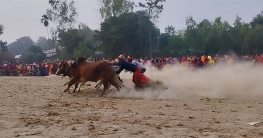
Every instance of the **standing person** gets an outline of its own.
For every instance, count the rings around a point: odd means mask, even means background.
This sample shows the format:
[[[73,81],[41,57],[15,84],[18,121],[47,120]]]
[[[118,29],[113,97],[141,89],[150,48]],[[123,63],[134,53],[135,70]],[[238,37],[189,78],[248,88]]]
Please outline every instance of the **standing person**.
[[[132,56],[128,56],[127,58],[129,63],[130,62],[138,67],[142,70],[142,74],[143,73],[147,70],[146,69],[143,64],[139,62],[134,59],[133,58]]]
[[[134,84],[138,87],[140,88],[144,88],[142,84],[144,83],[148,83],[149,82],[149,78],[147,77],[143,74],[141,69],[135,65],[130,63],[126,61],[125,60],[124,55],[120,55],[118,58],[118,63],[113,64],[116,65],[120,66],[120,68],[118,72],[115,73],[119,73],[124,69],[128,71],[133,72],[133,79],[132,79]]]

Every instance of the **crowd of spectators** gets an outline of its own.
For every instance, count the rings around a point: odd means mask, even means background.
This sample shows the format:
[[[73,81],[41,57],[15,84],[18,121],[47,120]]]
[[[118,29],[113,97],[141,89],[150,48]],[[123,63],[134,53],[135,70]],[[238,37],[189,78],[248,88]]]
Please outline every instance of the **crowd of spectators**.
[[[254,65],[259,64],[259,65],[263,65],[263,55],[254,56],[250,55],[238,56],[234,54],[230,55],[216,56],[213,57],[209,55],[195,56],[186,56],[177,58],[169,57],[162,58],[158,57],[154,58],[134,59],[142,63],[145,67],[155,68],[159,70],[166,66],[179,65],[185,66],[191,68],[200,68],[221,63],[228,65],[238,63],[246,62],[250,62]],[[0,76],[47,76],[55,73],[58,67],[59,62],[52,62],[34,63],[30,64],[14,63],[5,62],[2,64],[0,64]],[[116,60],[114,59],[108,59],[110,62]],[[91,60],[94,61],[101,61],[99,60]],[[104,60],[106,59],[102,59],[100,60]],[[72,61],[67,61],[70,62]]]
[[[56,62],[51,62],[37,63],[27,64],[17,63],[5,62],[2,64],[0,64],[0,76],[47,76],[56,72],[58,65],[58,63]]]

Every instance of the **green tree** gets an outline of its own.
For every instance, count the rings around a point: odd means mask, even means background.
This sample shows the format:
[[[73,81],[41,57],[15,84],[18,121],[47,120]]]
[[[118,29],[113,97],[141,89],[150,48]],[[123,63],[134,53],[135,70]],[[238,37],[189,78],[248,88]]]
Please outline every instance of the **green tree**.
[[[187,50],[189,50],[184,47],[185,43],[184,45],[185,42],[183,38],[183,35],[182,34],[178,34],[176,35],[172,35],[170,38],[170,40],[167,48],[165,52],[166,52],[164,56],[170,55],[171,56],[175,56],[179,57],[187,55]]]
[[[189,51],[190,53],[187,53],[187,55],[191,53],[195,55],[200,53],[200,48],[198,43],[198,39],[199,35],[198,33],[197,24],[195,20],[190,16],[191,17],[187,17],[186,21],[187,29],[186,29],[184,34],[185,46],[186,51]]]
[[[6,40],[4,43],[1,39],[0,41],[0,50],[1,52],[5,52],[8,51],[7,44]],[[0,24],[0,35],[4,33],[3,32],[4,29],[3,25]]]
[[[7,42],[5,41],[0,40],[0,63],[4,62],[5,60],[10,61],[14,60],[14,56],[9,52],[8,51]],[[3,25],[0,24],[0,35],[3,34],[4,29]]]
[[[237,53],[242,54],[248,54],[248,50],[244,50],[247,48],[244,45],[244,41],[246,36],[248,35],[249,31],[250,27],[249,29],[249,24],[247,24],[241,21],[242,20],[241,17],[237,16],[236,17],[234,24],[234,25],[231,30],[232,46],[233,51],[237,51]]]
[[[127,0],[99,0],[99,1],[101,5],[100,9],[99,9],[102,20],[107,19],[114,16],[118,16],[122,14],[132,12],[134,7],[134,2]]]
[[[168,33],[162,33],[161,35],[160,33],[159,42],[159,48],[162,54],[160,55],[165,56],[166,53],[167,55],[167,48],[169,44],[170,40],[170,36],[171,37]]]
[[[162,3],[166,1],[164,0],[146,0],[146,3],[142,3],[140,2],[139,1],[138,6],[143,8],[147,10],[148,15],[152,21],[154,23],[155,23],[157,18],[159,18],[159,14],[161,13],[163,9],[163,5]],[[152,57],[153,48],[152,45],[153,39],[152,41],[151,31],[149,31],[149,45],[150,53],[150,57]]]
[[[256,17],[254,17],[252,21],[250,23],[252,27],[252,28],[256,27],[257,23],[259,25],[263,25],[263,11],[261,11],[261,13],[256,15]]]
[[[166,33],[170,35],[175,35],[175,27],[171,25],[168,25],[165,29],[165,33]]]
[[[34,45],[32,46],[28,49],[29,52],[38,53],[43,53],[42,48],[39,46]]]
[[[33,40],[28,36],[24,36],[26,37],[22,37],[16,40],[16,41],[9,44],[7,46],[10,52],[15,55],[19,55],[28,50],[28,48],[34,44]]]
[[[125,55],[131,54],[136,57],[141,57],[144,52],[144,56],[148,56],[149,51],[149,47],[146,45],[149,45],[148,39],[149,37],[149,31],[154,35],[150,36],[155,40],[157,41],[157,37],[158,37],[160,32],[159,31],[150,20],[149,16],[144,12],[139,11],[135,13],[134,12],[123,14],[118,17],[112,17],[105,20],[101,25],[100,31],[97,31],[97,36],[101,42],[100,48],[103,53],[106,57],[115,57],[120,54],[127,54]]]
[[[3,25],[0,24],[0,35],[4,33],[3,32],[4,29]]]
[[[159,14],[161,13],[163,9],[163,5],[162,3],[166,1],[164,0],[146,0],[146,3],[142,3],[140,2],[139,1],[138,6],[146,9],[148,14],[154,22],[158,17],[159,19]]]
[[[40,46],[43,50],[48,50],[55,47],[53,45],[53,40],[51,39],[47,39],[44,37],[39,37],[36,43],[36,45]]]
[[[185,30],[179,30],[174,34],[170,34],[168,47],[167,45],[168,35],[162,34],[159,39],[160,48],[163,55],[168,55],[174,52],[174,56],[193,55],[200,55],[204,54],[208,55],[225,54],[231,53],[233,52],[239,55],[246,54],[262,54],[263,48],[263,32],[262,15],[262,11],[261,14],[257,14],[250,23],[244,23],[241,18],[242,17],[237,16],[232,26],[227,21],[222,21],[221,17],[217,17],[214,21],[208,21],[206,18],[199,23],[197,23],[191,16],[186,19],[186,23],[187,27]],[[167,27],[166,32],[167,33],[169,32]],[[167,48],[163,48],[164,45]]]
[[[80,43],[78,47],[74,49],[73,56],[75,58],[82,56],[86,57],[90,57],[93,56],[94,52],[94,50],[92,50],[88,47],[91,45],[90,40],[87,40],[85,41],[81,43]]]
[[[249,30],[249,31],[245,38],[245,42],[244,42],[243,46],[246,52],[246,53],[251,54],[262,54],[263,48],[263,42],[262,38],[263,34],[263,26],[261,25],[256,25],[253,29]]]
[[[45,23],[43,24],[46,26],[48,26],[48,21],[53,21],[56,25],[56,29],[52,29],[52,33],[53,39],[57,40],[56,39],[56,37],[59,32],[62,32],[68,29],[68,28],[73,29],[76,22],[76,18],[78,15],[76,10],[75,3],[74,1],[70,1],[68,4],[67,0],[50,0],[48,1],[51,7],[46,10],[46,14],[43,15],[41,21]]]
[[[39,63],[44,61],[46,57],[46,56],[43,52],[40,46],[32,45],[28,50],[23,53],[19,59],[20,62],[23,63],[30,63],[37,62]]]
[[[64,49],[66,48],[62,48],[58,50],[57,53],[59,59],[62,60],[66,60],[71,58],[69,57],[66,50]]]
[[[50,19],[46,16],[48,15],[43,15],[41,19],[41,23],[43,23],[45,27],[48,27],[49,23],[48,20]]]
[[[149,51],[149,37],[150,37],[148,32],[150,31],[148,30],[152,30],[153,23],[151,22],[150,18],[147,13],[148,12],[142,11],[138,11],[136,12],[138,16],[138,23],[139,27],[138,30],[137,34],[138,32],[139,42],[139,47],[137,51],[139,52],[139,57],[145,57],[149,55],[148,53]]]
[[[159,51],[157,55],[160,56],[171,55],[171,53],[174,53],[174,50],[172,50],[169,48],[168,47],[171,40],[170,40],[172,36],[174,36],[176,32],[175,29],[176,28],[170,25],[168,25],[165,29],[165,33],[160,34],[160,36],[158,38],[158,43]]]
[[[221,21],[221,17],[217,17],[214,22],[212,29],[214,37],[214,43],[213,43],[215,48],[212,54],[217,54],[215,53],[222,54],[227,54],[228,52],[233,50],[232,44],[231,41],[231,26],[226,21],[224,22]],[[240,51],[236,51],[234,52],[238,52]]]
[[[87,53],[86,56],[90,55],[92,52],[93,54],[95,49],[94,46],[96,42],[93,39],[93,31],[87,26],[83,24],[81,24],[79,28],[80,29],[70,29],[64,32],[60,32],[58,36],[60,40],[59,44],[64,50],[68,56],[66,57],[71,58],[80,55],[80,53]]]
[[[1,58],[1,62],[3,62],[6,58],[5,59],[5,54],[8,50],[7,45],[6,47],[7,43],[8,42],[2,42],[4,41],[0,40],[0,50]]]
[[[1,39],[0,41],[0,50],[1,52],[5,52],[8,51],[7,44],[6,40],[4,43]]]

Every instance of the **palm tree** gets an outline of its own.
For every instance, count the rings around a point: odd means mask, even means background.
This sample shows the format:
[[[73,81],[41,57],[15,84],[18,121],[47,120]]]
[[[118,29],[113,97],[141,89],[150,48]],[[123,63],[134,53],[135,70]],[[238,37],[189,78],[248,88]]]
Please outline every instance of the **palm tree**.
[[[7,44],[6,40],[4,43],[1,39],[0,41],[0,49],[2,56],[2,62],[4,62],[4,52],[8,51],[8,49],[6,45],[7,45]]]
[[[43,15],[41,21],[41,23],[44,23],[44,26],[48,28],[47,29],[48,38],[49,40],[48,27],[49,23],[48,20],[49,18],[45,15]]]
[[[4,43],[1,39],[0,41],[0,44],[1,52],[5,52],[8,51],[7,46],[6,47],[7,43],[6,40]]]
[[[47,31],[48,39],[49,41],[49,36],[48,29],[49,21],[48,23],[49,17],[48,19],[47,15],[43,15],[41,19],[41,23],[44,23],[44,26],[47,27]],[[50,48],[49,50],[49,55],[50,53]]]

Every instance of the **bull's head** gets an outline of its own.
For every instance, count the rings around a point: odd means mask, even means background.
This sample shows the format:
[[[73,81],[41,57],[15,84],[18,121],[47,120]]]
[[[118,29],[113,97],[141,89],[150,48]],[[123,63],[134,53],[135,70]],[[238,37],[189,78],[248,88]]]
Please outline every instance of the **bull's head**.
[[[60,75],[63,74],[64,75],[65,74],[67,69],[66,70],[66,66],[69,64],[65,62],[61,62],[60,64],[59,62],[58,68],[56,72],[56,75]]]

